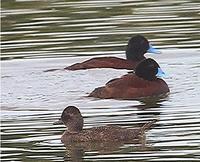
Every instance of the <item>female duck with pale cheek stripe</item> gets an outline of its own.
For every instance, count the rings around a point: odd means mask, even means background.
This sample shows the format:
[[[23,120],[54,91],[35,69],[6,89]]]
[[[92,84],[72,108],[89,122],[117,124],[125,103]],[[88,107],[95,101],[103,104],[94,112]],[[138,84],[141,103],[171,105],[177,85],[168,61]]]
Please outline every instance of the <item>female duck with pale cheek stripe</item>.
[[[107,142],[132,141],[141,139],[141,138],[144,134],[144,132],[151,128],[151,127],[156,121],[157,120],[152,120],[152,121],[145,124],[141,127],[135,128],[130,128],[130,129],[112,125],[110,127],[109,125],[105,126],[95,127],[87,129],[83,129],[83,118],[78,108],[74,106],[67,106],[63,111],[60,120],[54,123],[54,124],[58,124],[62,123],[68,128],[63,134],[61,138],[62,143],[81,142]]]
[[[128,74],[123,76],[120,78],[113,79],[108,82],[105,86],[97,88],[92,92],[90,93],[89,97],[92,97],[104,99],[138,99],[144,97],[158,96],[161,95],[168,94],[169,90],[168,86],[165,81],[157,77],[161,77],[164,73],[161,69],[156,61],[152,59],[148,58],[139,63],[135,70],[135,73]]]
[[[151,46],[146,38],[141,35],[136,35],[129,40],[128,43],[126,50],[126,59],[114,57],[103,57],[93,58],[88,60],[81,63],[77,63],[72,65],[65,68],[67,70],[79,70],[84,69],[101,68],[105,68],[124,69],[128,69],[130,70],[135,69],[136,65],[141,61],[144,59],[145,59],[144,54],[148,52],[149,53],[160,53],[160,52]]]

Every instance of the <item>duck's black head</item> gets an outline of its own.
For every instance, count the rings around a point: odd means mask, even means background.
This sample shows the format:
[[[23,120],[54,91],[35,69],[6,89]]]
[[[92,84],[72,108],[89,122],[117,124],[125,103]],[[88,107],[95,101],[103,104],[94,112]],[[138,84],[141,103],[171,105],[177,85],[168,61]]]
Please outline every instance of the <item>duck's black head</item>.
[[[128,44],[126,50],[126,56],[127,60],[140,61],[144,59],[145,59],[144,55],[146,52],[153,53],[160,53],[150,45],[149,42],[144,36],[140,35],[137,35],[133,37],[128,41]]]
[[[146,80],[152,81],[157,79],[157,76],[163,76],[164,74],[164,73],[161,69],[158,63],[154,60],[150,58],[146,59],[145,59],[138,64],[135,70],[135,74],[139,77],[140,77]]]
[[[83,128],[83,118],[79,110],[79,109],[74,106],[69,106],[65,108],[62,113],[61,118],[62,122],[67,126],[69,132],[80,132]]]

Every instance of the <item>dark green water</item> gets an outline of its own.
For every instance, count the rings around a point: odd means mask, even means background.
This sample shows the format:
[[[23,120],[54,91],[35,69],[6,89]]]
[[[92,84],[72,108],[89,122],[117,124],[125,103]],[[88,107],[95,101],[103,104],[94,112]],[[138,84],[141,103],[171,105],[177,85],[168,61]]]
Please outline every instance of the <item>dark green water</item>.
[[[46,1],[22,1],[7,0],[2,2],[2,59],[13,58],[53,57],[101,54],[117,54],[124,50],[124,46],[131,35],[140,33],[146,36],[157,46],[161,48],[198,48],[200,43],[199,40],[199,30],[200,26],[199,19],[199,11],[200,5],[198,0],[194,0],[160,1],[134,1],[128,0],[112,1],[58,1],[54,0]]]
[[[139,0],[135,1],[128,0],[82,1],[75,1],[51,0],[47,1],[17,0],[4,0],[1,5],[2,11],[1,17],[2,21],[2,37],[1,88],[1,161],[8,161],[87,161],[147,161],[151,162],[164,161],[200,161],[200,103],[199,99],[200,93],[200,35],[199,31],[200,25],[200,4],[198,0],[152,1]],[[97,69],[82,71],[55,71],[44,74],[43,70],[54,68],[62,68],[73,63],[88,59],[97,55],[109,55],[124,57],[124,50],[128,39],[135,34],[144,34],[152,44],[161,50],[162,54],[158,55],[146,55],[156,59],[169,77],[163,78],[169,85],[171,92],[168,98],[162,100],[142,101],[98,100],[85,97],[95,88],[104,84],[109,80],[127,74],[127,70]],[[100,147],[95,147],[80,145],[65,147],[60,141],[60,137],[65,128],[51,124],[59,118],[62,111],[67,105],[74,105],[79,107],[85,118],[85,128],[109,124],[115,124],[127,127],[154,119],[159,119],[154,128],[146,133],[146,144],[112,144]]]

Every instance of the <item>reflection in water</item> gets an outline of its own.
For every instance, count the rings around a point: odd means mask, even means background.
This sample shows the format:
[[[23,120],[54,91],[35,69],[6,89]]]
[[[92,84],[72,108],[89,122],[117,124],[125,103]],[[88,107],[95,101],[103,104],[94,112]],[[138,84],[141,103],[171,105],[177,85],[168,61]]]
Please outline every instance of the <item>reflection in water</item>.
[[[85,158],[82,157],[87,157],[88,152],[93,152],[98,155],[104,155],[113,154],[119,152],[124,152],[124,150],[127,154],[129,151],[127,150],[132,150],[130,151],[137,150],[145,150],[145,136],[139,140],[132,141],[126,142],[99,142],[91,143],[93,142],[75,143],[65,143],[66,149],[65,159],[66,161],[70,160],[75,161],[81,161]]]
[[[159,96],[147,97],[139,99],[139,101],[140,101],[142,105],[140,105],[142,109],[143,108],[144,109],[145,108],[160,107],[162,102],[167,101],[169,98],[169,93],[167,93]]]

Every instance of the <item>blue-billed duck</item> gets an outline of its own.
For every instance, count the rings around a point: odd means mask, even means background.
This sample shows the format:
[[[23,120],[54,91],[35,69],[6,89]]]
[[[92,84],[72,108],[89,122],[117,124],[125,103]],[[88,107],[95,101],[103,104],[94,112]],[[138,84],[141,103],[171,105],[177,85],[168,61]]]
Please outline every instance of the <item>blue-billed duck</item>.
[[[123,128],[118,126],[112,125],[103,126],[90,128],[86,129],[83,129],[83,124],[84,122],[81,113],[77,107],[73,106],[67,106],[63,111],[60,119],[56,122],[53,124],[58,124],[62,123],[68,128],[63,134],[61,138],[62,143],[81,142],[107,142],[122,141],[137,140],[143,136],[145,131],[146,131],[158,120],[153,120],[149,122],[144,124],[143,126],[136,128]]]
[[[128,44],[126,48],[126,59],[114,57],[103,57],[93,58],[85,61],[81,63],[76,63],[70,66],[64,68],[64,69],[69,70],[79,70],[84,69],[101,68],[105,68],[124,69],[128,69],[130,70],[135,69],[136,65],[145,58],[144,54],[148,52],[149,53],[160,53],[159,51],[154,48],[153,47],[145,37],[141,35],[135,35],[137,36],[133,36],[128,42]]]
[[[89,97],[94,97],[104,99],[126,99],[130,100],[133,99],[137,99],[145,97],[158,96],[168,94],[169,90],[167,83],[165,81],[157,77],[162,77],[164,74],[160,67],[156,61],[150,58],[149,58],[140,62],[137,66],[135,70],[135,72],[124,75],[122,77],[110,80],[111,81],[107,82],[105,86],[96,88],[94,91],[89,94]]]

